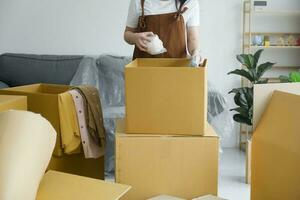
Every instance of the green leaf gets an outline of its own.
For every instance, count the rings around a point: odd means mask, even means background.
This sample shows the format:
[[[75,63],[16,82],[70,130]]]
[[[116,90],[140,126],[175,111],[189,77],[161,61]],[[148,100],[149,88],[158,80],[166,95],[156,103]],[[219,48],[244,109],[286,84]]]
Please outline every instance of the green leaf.
[[[254,56],[250,54],[241,54],[237,56],[237,60],[248,69],[252,69],[254,66]]]
[[[267,78],[263,79],[262,79],[256,82],[258,83],[255,84],[264,84],[268,83],[269,79]]]
[[[247,117],[249,116],[249,110],[245,108],[241,107],[237,107],[237,108],[232,109],[229,111],[235,111],[242,115],[242,116]]]
[[[239,114],[235,114],[233,117],[233,118],[236,122],[246,124],[250,126],[252,125],[252,121],[250,119]]]
[[[258,63],[262,53],[264,50],[262,49],[259,50],[254,54],[255,64],[256,67]]]
[[[243,69],[236,69],[236,70],[229,72],[228,75],[232,74],[239,75],[246,78],[247,79],[251,82],[252,82],[256,79],[253,79],[256,77],[254,77],[247,71]]]
[[[300,73],[298,72],[291,72],[290,75],[290,79],[289,77],[290,82],[300,82]]]
[[[258,66],[257,69],[257,80],[258,80],[263,76],[265,72],[271,69],[275,64],[276,63],[267,62],[265,63],[264,63]]]
[[[289,79],[289,77],[287,76],[282,75],[280,76],[279,77],[281,83],[286,83],[290,82]]]

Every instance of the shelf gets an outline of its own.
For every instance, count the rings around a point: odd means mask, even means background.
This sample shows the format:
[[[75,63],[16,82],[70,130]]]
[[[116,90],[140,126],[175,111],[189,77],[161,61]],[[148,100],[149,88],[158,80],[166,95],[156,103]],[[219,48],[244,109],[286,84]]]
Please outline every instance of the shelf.
[[[244,12],[248,14],[267,15],[279,15],[294,16],[296,15],[300,16],[300,10],[264,10],[258,11],[253,10],[249,11]]]
[[[300,33],[290,32],[291,33],[285,32],[250,32],[252,33],[246,32],[245,35],[250,35],[248,34],[255,35],[267,35],[271,36],[273,35],[277,36],[284,35],[300,35]]]
[[[300,46],[255,46],[251,45],[250,48],[253,49],[300,49]],[[249,48],[249,45],[244,45],[244,48]]]
[[[274,69],[291,70],[295,70],[300,69],[300,66],[273,66]]]

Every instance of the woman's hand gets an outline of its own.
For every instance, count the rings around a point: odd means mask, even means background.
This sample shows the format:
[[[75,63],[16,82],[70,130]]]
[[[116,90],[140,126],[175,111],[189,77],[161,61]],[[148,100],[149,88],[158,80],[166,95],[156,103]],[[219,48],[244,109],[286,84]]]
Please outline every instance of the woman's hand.
[[[146,32],[138,33],[137,30],[129,27],[126,27],[124,34],[124,38],[126,42],[132,45],[136,45],[141,51],[147,51],[147,43],[150,42],[151,42],[151,40],[154,35],[154,33],[150,32]]]
[[[153,32],[144,32],[140,33],[136,33],[135,32],[134,43],[141,51],[145,51],[146,53],[147,49],[147,43],[151,41],[154,36]]]

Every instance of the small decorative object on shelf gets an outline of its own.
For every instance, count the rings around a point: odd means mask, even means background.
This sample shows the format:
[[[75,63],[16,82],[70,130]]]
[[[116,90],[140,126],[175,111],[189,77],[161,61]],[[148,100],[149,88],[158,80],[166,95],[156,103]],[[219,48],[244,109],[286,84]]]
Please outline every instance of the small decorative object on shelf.
[[[280,36],[277,40],[276,45],[279,46],[285,46],[285,41],[283,36]]]
[[[264,39],[264,45],[265,47],[269,47],[270,45],[270,37],[269,36],[265,36]]]
[[[257,11],[261,11],[266,9],[267,5],[267,1],[254,1],[254,10]]]
[[[264,36],[262,35],[255,35],[253,38],[253,42],[252,42],[254,46],[263,46],[264,42]]]
[[[291,36],[288,36],[286,43],[287,46],[296,46],[297,45],[297,41],[295,37],[293,35],[289,35]]]
[[[297,46],[300,46],[300,38],[298,38],[297,41]]]

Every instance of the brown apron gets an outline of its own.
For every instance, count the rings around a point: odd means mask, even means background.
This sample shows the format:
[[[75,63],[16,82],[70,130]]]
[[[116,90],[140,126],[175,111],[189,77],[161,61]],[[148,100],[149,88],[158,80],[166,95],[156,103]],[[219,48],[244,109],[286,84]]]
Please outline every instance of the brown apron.
[[[183,8],[182,4],[178,9],[177,0],[175,0],[177,9],[177,12],[165,14],[155,15],[151,15],[145,16],[144,10],[144,6],[145,0],[141,0],[142,14],[139,18],[138,28],[138,32],[152,32],[158,35],[168,52],[162,54],[156,55],[151,55],[146,52],[142,51],[136,46],[134,51],[133,60],[137,58],[184,58],[187,56],[186,49],[186,31],[184,19],[182,15],[187,9],[187,7]]]

